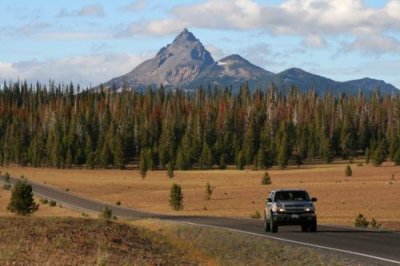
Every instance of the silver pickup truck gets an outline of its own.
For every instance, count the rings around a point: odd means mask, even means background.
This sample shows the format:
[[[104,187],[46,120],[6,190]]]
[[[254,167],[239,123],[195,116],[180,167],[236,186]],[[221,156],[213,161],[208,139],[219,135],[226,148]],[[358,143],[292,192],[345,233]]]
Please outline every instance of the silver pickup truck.
[[[303,232],[317,232],[317,218],[315,212],[315,208],[313,204],[318,199],[314,198],[310,199],[309,195],[306,191],[298,189],[282,189],[280,190],[274,190],[269,193],[265,206],[264,219],[264,228],[266,232],[270,231],[274,233],[278,231],[278,227],[282,225],[300,225]]]

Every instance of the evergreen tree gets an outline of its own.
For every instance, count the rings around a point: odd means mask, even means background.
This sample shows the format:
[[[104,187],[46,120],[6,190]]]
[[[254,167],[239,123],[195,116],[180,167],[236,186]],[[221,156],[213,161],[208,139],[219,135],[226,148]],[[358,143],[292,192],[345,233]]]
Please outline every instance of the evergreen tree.
[[[100,218],[107,220],[111,219],[112,215],[112,210],[107,206],[105,206],[102,210],[99,215],[99,219]]]
[[[396,151],[394,159],[395,165],[400,165],[400,148]]]
[[[103,168],[108,168],[111,163],[112,163],[113,159],[111,151],[107,143],[104,143],[100,151],[99,158],[100,163]]]
[[[67,152],[66,158],[65,165],[67,168],[71,168],[72,167],[73,161],[71,149],[68,149]]]
[[[389,154],[390,159],[393,161],[395,160],[395,155],[397,151],[399,148],[399,143],[397,135],[394,133],[392,133],[392,136],[390,141]]]
[[[206,188],[206,200],[210,200],[213,192],[215,188],[216,187],[212,187],[210,183],[208,181],[205,188]]]
[[[226,156],[223,152],[220,157],[218,167],[219,165],[219,169],[224,170],[227,168],[226,161]]]
[[[174,183],[171,188],[170,195],[169,203],[172,209],[175,210],[182,210],[183,208],[183,195],[181,186]]]
[[[178,169],[183,170],[188,170],[189,168],[189,159],[186,154],[185,154],[181,148],[179,148],[177,154],[176,164]]]
[[[272,183],[271,180],[269,173],[266,171],[265,172],[262,179],[261,184],[264,185],[270,185]]]
[[[113,153],[113,165],[115,168],[124,169],[125,167],[124,156],[123,149],[122,144],[123,146],[123,140],[119,133],[116,133],[114,138]]]
[[[385,159],[385,154],[384,150],[383,145],[381,142],[374,151],[372,155],[372,159],[374,166],[381,166]]]
[[[34,200],[33,197],[32,186],[25,181],[27,180],[18,180],[14,187],[13,188],[11,194],[11,198],[9,203],[8,208],[11,212],[15,212],[20,215],[26,215],[32,213],[37,210],[38,206],[36,205]]]
[[[277,160],[278,166],[282,169],[286,168],[288,164],[288,160],[287,151],[286,142],[285,142],[281,144],[279,151]]]
[[[148,163],[146,157],[146,150],[142,150],[140,154],[139,170],[140,174],[142,176],[143,180],[146,176],[148,168]]]
[[[295,157],[295,161],[298,168],[300,168],[300,167],[303,163],[303,159],[301,155],[300,154],[296,154]]]
[[[369,164],[371,155],[370,153],[370,149],[368,148],[366,148],[365,154],[365,158],[366,164]]]
[[[167,175],[169,178],[173,178],[174,176],[174,165],[175,165],[173,161],[170,161],[168,164]]]
[[[246,164],[246,159],[244,158],[242,150],[241,150],[236,153],[236,165],[237,169],[242,170],[243,170]]]
[[[323,156],[325,163],[331,163],[333,160],[333,151],[330,139],[329,138],[325,138],[324,144],[323,147]]]
[[[345,169],[345,176],[350,177],[348,176],[352,176],[352,170],[350,166],[351,165],[347,165]]]
[[[200,169],[210,169],[212,166],[212,156],[211,151],[206,143],[204,143],[203,147],[199,160],[199,165]]]

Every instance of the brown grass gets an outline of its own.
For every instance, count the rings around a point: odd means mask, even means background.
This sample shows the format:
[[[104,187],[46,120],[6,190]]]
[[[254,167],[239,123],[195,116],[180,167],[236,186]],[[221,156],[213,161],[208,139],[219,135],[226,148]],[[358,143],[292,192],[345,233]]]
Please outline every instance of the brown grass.
[[[158,234],[166,238],[171,243],[184,253],[193,254],[201,264],[216,265],[344,265],[345,263],[335,256],[324,252],[320,250],[317,251],[307,248],[285,244],[264,238],[227,230],[197,226],[173,222],[153,220],[138,220],[130,223],[135,226]],[[346,265],[355,265],[359,263],[353,260],[347,261]]]
[[[71,193],[75,193],[113,204],[119,201],[125,206],[155,212],[188,215],[198,215],[248,217],[257,210],[262,212],[265,198],[270,190],[276,188],[303,188],[308,190],[311,195],[318,198],[316,205],[319,219],[321,223],[344,224],[352,224],[358,213],[362,213],[369,219],[374,218],[385,225],[398,227],[400,219],[400,168],[388,163],[378,168],[369,165],[359,166],[352,163],[353,177],[345,177],[345,164],[305,166],[299,169],[295,168],[284,170],[269,170],[273,185],[265,186],[261,185],[263,171],[243,170],[175,171],[175,178],[169,179],[165,171],[149,171],[144,181],[137,171],[131,170],[41,169],[26,167],[4,167],[0,169],[3,174],[7,171],[14,176],[24,175],[33,180],[65,189],[69,188]],[[168,204],[169,193],[172,183],[177,183],[181,185],[184,193],[184,210],[177,212],[171,210]],[[205,188],[208,181],[215,188],[211,200],[206,200]]]
[[[135,227],[122,224],[90,219],[76,218],[62,218],[6,217],[0,217],[0,265],[7,265],[190,265],[196,265],[197,261],[174,247],[158,235],[150,237],[148,233]]]

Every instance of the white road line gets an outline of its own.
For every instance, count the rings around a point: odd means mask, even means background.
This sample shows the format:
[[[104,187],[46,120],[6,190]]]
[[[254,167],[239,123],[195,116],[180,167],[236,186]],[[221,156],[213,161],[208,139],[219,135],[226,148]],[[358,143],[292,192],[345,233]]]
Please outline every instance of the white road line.
[[[353,255],[356,255],[368,258],[396,264],[400,264],[400,261],[384,258],[367,254],[363,253],[356,252],[348,250],[341,249],[324,246],[313,244],[308,243],[299,241],[276,237],[268,235],[255,233],[236,229],[228,228],[221,226],[216,226],[198,223],[188,222],[183,222],[191,225],[208,227],[213,228],[229,230],[229,231],[236,232],[253,235],[281,241],[284,242],[302,245],[317,248],[345,253]]]

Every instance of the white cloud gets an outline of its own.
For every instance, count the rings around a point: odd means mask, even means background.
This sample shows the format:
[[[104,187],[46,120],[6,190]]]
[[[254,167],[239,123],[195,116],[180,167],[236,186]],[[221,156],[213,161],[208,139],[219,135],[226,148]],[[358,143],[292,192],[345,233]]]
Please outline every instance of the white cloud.
[[[51,28],[53,26],[49,23],[41,21],[37,21],[30,23],[26,24],[16,27],[18,26],[7,26],[0,28],[0,37],[7,37],[26,36],[31,36],[37,33],[42,32]]]
[[[261,24],[261,10],[259,5],[253,1],[249,0],[207,0],[207,1],[189,5],[183,5],[172,8],[168,18],[159,20],[146,21],[138,24],[134,23],[128,26],[128,32],[132,34],[138,33],[145,34],[162,36],[167,34],[176,33],[187,27],[194,27],[226,29],[248,29],[256,27]]]
[[[216,46],[213,44],[206,44],[205,47],[211,54],[214,60],[216,61],[223,58],[225,55],[224,51],[220,48]]]
[[[322,37],[318,35],[315,35],[311,34],[313,35],[307,35],[304,39],[303,41],[303,45],[310,48],[323,48],[327,46],[327,44],[326,40]]]
[[[70,11],[65,8],[62,8],[57,16],[58,17],[62,18],[63,17],[74,17],[78,16],[85,17],[103,17],[105,14],[103,7],[99,4],[94,4],[92,5],[88,5],[83,7],[79,10],[72,10]]]
[[[83,7],[80,11],[79,9],[78,15],[81,16],[94,16],[101,17],[105,15],[103,8],[100,4],[93,4],[95,5],[90,5]]]
[[[161,36],[179,32],[185,27],[193,27],[214,29],[255,30],[277,35],[296,35],[304,38],[303,45],[307,47],[320,48],[327,46],[326,39],[335,36],[363,37],[371,35],[383,38],[388,31],[400,33],[400,0],[389,0],[383,7],[375,8],[367,6],[363,0],[285,0],[279,5],[273,5],[263,4],[254,0],[207,0],[191,4],[183,4],[170,9],[165,19],[158,19],[133,23],[127,27],[126,35],[144,34]]]
[[[52,59],[41,61],[36,60],[22,61],[14,63],[0,62],[0,80],[27,80],[32,83],[38,80],[45,83],[50,79],[60,82],[66,83],[70,81],[81,84],[84,87],[92,85],[94,86],[107,81],[112,78],[128,72],[134,67],[149,57],[146,55],[142,55],[105,53],[103,54],[98,54],[79,56],[73,56],[60,59]]]
[[[358,51],[367,54],[373,55],[394,54],[400,54],[400,40],[392,37],[386,36],[377,36],[365,36],[356,38],[353,42],[344,44],[340,52],[351,52]]]
[[[148,4],[148,0],[134,0],[128,4],[121,7],[120,8],[121,11],[133,12],[140,11],[146,8],[147,4]]]
[[[398,70],[400,67],[400,60],[374,60],[370,61],[364,62],[362,64],[354,63],[354,65],[349,65],[338,67],[334,67],[332,68],[324,66],[312,67],[309,70],[314,73],[323,73],[327,76],[336,80],[343,81],[351,80],[357,77],[367,77],[379,79],[382,79],[400,89],[400,81],[398,78]]]
[[[105,32],[99,32],[81,31],[78,31],[74,32],[42,32],[32,35],[34,38],[42,40],[48,40],[69,41],[80,41],[97,40],[101,40],[108,39],[112,37],[112,34]]]
[[[15,79],[18,78],[19,74],[17,69],[14,68],[12,64],[4,62],[0,62],[0,76],[1,80]]]
[[[276,53],[272,51],[268,44],[262,43],[257,43],[246,48],[243,52],[243,56],[252,63],[258,66],[263,67],[270,71],[279,67],[283,67],[287,65],[284,59],[285,55],[280,53]]]

